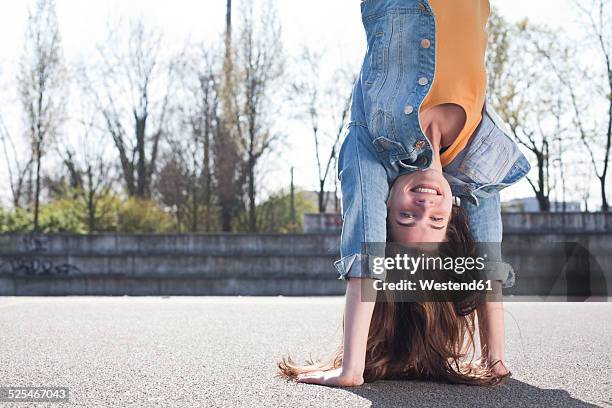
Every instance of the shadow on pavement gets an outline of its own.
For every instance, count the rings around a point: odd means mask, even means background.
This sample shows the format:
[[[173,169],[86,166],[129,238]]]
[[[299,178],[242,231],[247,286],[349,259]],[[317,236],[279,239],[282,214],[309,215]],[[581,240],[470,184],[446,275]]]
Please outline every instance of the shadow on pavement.
[[[593,404],[571,397],[567,391],[559,389],[542,389],[514,379],[509,379],[505,384],[494,388],[459,385],[452,385],[429,382],[401,381],[380,381],[373,383],[367,383],[358,388],[344,388],[345,390],[370,401],[373,407],[452,407],[473,406],[486,407],[490,406],[503,407],[555,407],[560,406],[583,407],[599,407]]]

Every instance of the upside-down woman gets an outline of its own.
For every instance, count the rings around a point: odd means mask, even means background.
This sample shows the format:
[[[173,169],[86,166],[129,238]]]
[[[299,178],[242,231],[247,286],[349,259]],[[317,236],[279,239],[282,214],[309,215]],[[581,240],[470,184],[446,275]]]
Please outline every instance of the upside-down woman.
[[[280,375],[302,382],[336,386],[357,386],[374,380],[406,378],[492,386],[510,375],[505,359],[503,309],[502,302],[482,301],[462,308],[453,302],[382,302],[364,301],[363,294],[386,276],[372,273],[371,260],[382,255],[375,244],[391,241],[405,245],[441,243],[457,254],[486,254],[489,275],[496,289],[513,285],[514,273],[502,261],[499,246],[502,236],[499,191],[523,177],[530,169],[528,162],[505,131],[505,126],[486,102],[485,54],[487,41],[486,25],[490,11],[488,0],[366,0],[361,2],[362,20],[366,34],[368,47],[359,77],[354,86],[350,121],[339,155],[338,175],[341,182],[343,221],[340,258],[335,264],[341,279],[347,280],[342,344],[328,361],[299,364],[286,357],[279,362]],[[474,335],[477,327],[480,337],[480,360],[469,359],[475,349]]]

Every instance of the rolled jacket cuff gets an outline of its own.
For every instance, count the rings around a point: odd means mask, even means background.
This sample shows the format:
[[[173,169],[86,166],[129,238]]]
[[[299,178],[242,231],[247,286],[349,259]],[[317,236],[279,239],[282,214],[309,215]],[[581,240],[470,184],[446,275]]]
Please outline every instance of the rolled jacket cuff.
[[[484,261],[485,267],[485,277],[488,279],[502,282],[502,288],[508,288],[514,286],[515,282],[515,273],[512,266],[509,263],[501,261]]]
[[[384,281],[386,276],[386,271],[380,274],[372,272],[369,263],[370,255],[358,253],[356,254],[346,256],[334,262],[334,265],[339,274],[338,280],[346,280],[350,278],[367,278],[380,280]]]

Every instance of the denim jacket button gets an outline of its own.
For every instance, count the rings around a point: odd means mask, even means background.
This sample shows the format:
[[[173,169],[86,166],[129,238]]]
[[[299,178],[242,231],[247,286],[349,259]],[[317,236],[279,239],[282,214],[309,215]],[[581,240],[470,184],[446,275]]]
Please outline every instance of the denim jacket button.
[[[424,156],[420,156],[417,162],[420,165],[425,166],[429,164],[429,160]]]
[[[419,9],[422,13],[423,12],[426,10],[424,3],[423,5],[423,2],[419,2]]]
[[[413,106],[409,105],[406,105],[404,109],[404,114],[409,115],[414,111],[414,110]]]
[[[419,85],[422,85],[423,86],[428,84],[428,79],[425,77],[420,77],[418,81]]]
[[[430,48],[431,44],[430,40],[425,38],[421,40],[421,47],[424,48]]]
[[[419,149],[423,148],[425,145],[425,141],[421,140],[420,140],[415,143],[415,147]]]

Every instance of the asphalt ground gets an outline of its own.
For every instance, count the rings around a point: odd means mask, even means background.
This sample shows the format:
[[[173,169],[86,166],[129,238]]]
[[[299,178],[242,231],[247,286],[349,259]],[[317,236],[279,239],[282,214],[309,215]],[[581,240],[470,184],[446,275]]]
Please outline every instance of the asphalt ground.
[[[522,407],[593,406],[612,407],[612,303],[506,303],[507,358],[514,376],[504,386],[493,388],[452,385],[428,382],[380,381],[357,388],[334,388],[289,382],[275,377],[277,357],[289,353],[298,360],[308,356],[325,357],[338,345],[341,332],[343,298],[227,297],[104,297],[0,298],[0,386],[69,387],[69,403],[0,403],[0,407],[48,406],[119,407],[155,406],[166,407],[466,407]]]

